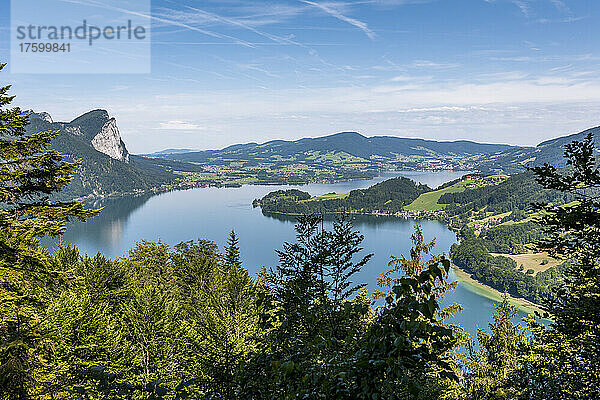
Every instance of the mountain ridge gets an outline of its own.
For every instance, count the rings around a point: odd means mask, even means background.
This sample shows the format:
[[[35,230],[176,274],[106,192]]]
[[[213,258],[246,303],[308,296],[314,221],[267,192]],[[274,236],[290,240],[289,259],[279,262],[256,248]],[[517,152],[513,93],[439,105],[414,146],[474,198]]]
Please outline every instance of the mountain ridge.
[[[587,129],[581,132],[555,138],[547,140],[532,148],[528,148],[512,149],[493,156],[482,165],[482,171],[487,172],[497,172],[514,173],[523,172],[528,167],[533,167],[542,165],[546,163],[559,167],[563,167],[567,164],[564,155],[565,145],[566,145],[576,140],[581,142],[591,132],[595,140],[596,149],[600,152],[600,126],[596,127]]]
[[[318,137],[302,138],[295,140],[289,140],[277,139],[261,143],[254,142],[234,144],[225,147],[221,149],[216,149],[193,151],[186,152],[185,155],[196,154],[202,154],[219,152],[236,150],[255,147],[280,146],[294,144],[299,145],[309,143],[315,143],[333,140],[333,141],[346,140],[358,140],[362,142],[373,143],[378,141],[411,143],[417,145],[428,144],[451,145],[471,145],[475,147],[504,150],[512,148],[522,148],[524,147],[505,144],[498,144],[480,143],[467,140],[445,141],[440,141],[416,138],[410,138],[385,135],[380,135],[368,137],[354,131],[346,131]],[[169,155],[177,156],[179,154],[169,153]],[[490,153],[486,151],[481,154]],[[154,154],[158,154],[162,152],[155,152]]]
[[[169,171],[145,168],[140,167],[138,162],[130,160],[130,156],[122,139],[115,119],[110,117],[106,110],[93,110],[69,122],[55,122],[48,113],[30,113],[30,122],[26,129],[28,134],[44,131],[57,131],[58,133],[49,147],[65,155],[67,161],[82,160],[81,165],[76,169],[73,180],[60,194],[60,199],[66,199],[96,197],[104,197],[117,194],[146,192],[156,190],[161,186],[174,180],[175,176]]]
[[[491,154],[497,154],[510,150],[524,148],[503,144],[482,144],[464,140],[449,142],[441,142],[430,140],[389,136],[379,136],[367,137],[357,132],[340,132],[335,134],[314,138],[303,138],[291,141],[281,140],[274,140],[261,143],[248,143],[231,145],[219,150],[209,150],[180,153],[155,153],[151,156],[169,160],[209,165],[221,165],[233,162],[240,163],[246,166],[253,166],[275,162],[281,165],[304,164],[319,165],[325,168],[332,166],[331,160],[343,159],[355,168],[370,169],[470,169],[480,162],[479,160]]]

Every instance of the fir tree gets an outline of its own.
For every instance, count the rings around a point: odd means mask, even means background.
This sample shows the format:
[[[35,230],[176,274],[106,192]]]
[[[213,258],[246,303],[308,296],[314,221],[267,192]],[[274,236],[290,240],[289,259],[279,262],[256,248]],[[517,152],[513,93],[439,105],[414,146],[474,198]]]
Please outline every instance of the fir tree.
[[[57,236],[64,232],[66,222],[72,218],[84,220],[98,213],[88,210],[79,202],[53,202],[50,197],[70,183],[77,164],[63,161],[64,155],[47,149],[57,132],[25,133],[30,118],[17,107],[8,108],[15,97],[8,94],[10,86],[2,86],[0,92],[0,319],[0,396],[15,399],[25,399],[32,395],[34,389],[45,390],[33,375],[40,358],[33,356],[36,345],[45,336],[39,327],[44,318],[44,304],[48,295],[62,277],[49,269],[51,256],[37,244],[43,236]],[[0,64],[1,71],[7,64]]]
[[[231,268],[241,268],[242,264],[240,255],[239,240],[234,230],[232,230],[229,235],[225,252],[226,253],[225,262],[226,267]]]
[[[594,137],[591,133],[582,141],[576,141],[566,146],[565,153],[568,168],[560,169],[547,164],[533,169],[539,183],[545,188],[572,194],[578,200],[564,205],[538,204],[539,223],[545,227],[548,237],[539,245],[542,249],[549,250],[552,255],[569,259],[569,267],[566,271],[564,284],[557,290],[548,306],[553,322],[551,328],[547,329],[531,320],[535,340],[527,350],[522,372],[518,376],[525,397],[531,399],[595,399],[600,398],[600,298],[600,197],[597,192],[600,187],[600,171],[595,155]]]
[[[516,399],[518,392],[509,381],[519,366],[519,351],[526,341],[525,329],[511,321],[517,314],[517,307],[510,304],[508,294],[504,294],[501,302],[495,306],[496,311],[493,316],[493,322],[489,324],[491,335],[479,328],[477,338],[480,346],[480,350],[472,354],[467,360],[464,377],[466,398],[474,400],[495,399]]]

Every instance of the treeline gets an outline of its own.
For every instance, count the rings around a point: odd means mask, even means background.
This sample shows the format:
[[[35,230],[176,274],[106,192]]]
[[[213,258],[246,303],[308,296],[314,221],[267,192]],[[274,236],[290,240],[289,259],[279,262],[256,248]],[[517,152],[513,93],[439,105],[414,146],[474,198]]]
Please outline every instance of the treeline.
[[[474,279],[502,292],[507,292],[513,296],[526,299],[540,305],[549,298],[555,286],[560,284],[564,272],[564,267],[552,267],[547,270],[536,275],[528,274],[523,270],[519,270],[516,262],[508,257],[498,256],[492,256],[486,245],[486,241],[478,238],[472,237],[452,246],[450,254],[453,263],[463,270],[471,273]]]
[[[476,280],[502,292],[506,291],[513,296],[526,299],[535,303],[540,304],[550,297],[553,288],[559,284],[562,280],[565,269],[563,266],[553,267],[534,276],[521,268],[511,258],[500,256],[494,256],[489,253],[516,254],[527,253],[535,243],[540,242],[545,236],[543,229],[540,225],[530,222],[495,226],[487,230],[482,231],[479,236],[475,235],[473,229],[466,226],[459,233],[460,242],[451,246],[450,257],[453,263],[461,269],[471,274]]]
[[[532,249],[534,243],[540,242],[545,236],[543,228],[538,224],[534,222],[522,222],[520,223],[495,225],[481,231],[478,237],[485,246],[488,251],[493,253],[516,254],[523,254]],[[475,231],[467,225],[459,232],[459,237],[463,239],[468,239],[475,236]]]
[[[239,262],[233,235],[228,256],[221,255],[213,243],[204,241],[182,243],[172,248],[162,243],[141,242],[119,261],[109,260],[100,255],[90,258],[69,247],[61,248],[51,260],[54,279],[69,278],[61,284],[56,284],[44,296],[45,311],[35,317],[43,317],[40,328],[44,336],[27,350],[35,357],[45,358],[43,362],[35,363],[35,391],[30,394],[44,398],[73,398],[100,395],[118,398],[136,395],[145,396],[157,395],[168,389],[176,397],[195,392],[195,397],[209,398],[216,395],[231,397],[232,380],[238,366],[249,357],[267,331],[262,328],[261,319],[273,307],[270,293],[262,280],[250,278]],[[26,372],[15,370],[17,374]]]
[[[423,193],[432,190],[425,185],[418,184],[406,177],[398,177],[377,184],[367,189],[352,190],[347,197],[316,199],[310,200],[308,193],[295,190],[273,192],[263,198],[254,202],[256,206],[260,205],[264,213],[280,213],[300,215],[317,214],[354,213],[378,211],[384,213],[392,213],[403,211],[404,207],[411,203]]]
[[[457,216],[462,214],[484,210],[496,214],[508,212],[531,211],[536,203],[555,203],[564,204],[576,200],[576,196],[570,193],[566,193],[551,189],[546,189],[537,182],[532,171],[514,175],[500,184],[467,190],[463,192],[451,193],[444,193],[437,203],[447,205],[445,211],[451,216]]]

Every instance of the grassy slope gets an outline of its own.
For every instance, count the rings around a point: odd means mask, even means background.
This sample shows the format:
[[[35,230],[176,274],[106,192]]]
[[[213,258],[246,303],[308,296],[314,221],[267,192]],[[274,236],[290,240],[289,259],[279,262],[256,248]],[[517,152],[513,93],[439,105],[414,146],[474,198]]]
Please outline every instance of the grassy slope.
[[[321,201],[335,199],[342,199],[346,198],[351,194],[349,193],[341,194],[331,193],[330,194],[326,194],[321,196],[311,198],[311,199],[303,201],[304,202],[308,202]]]
[[[476,224],[484,224],[488,222],[493,219],[502,219],[511,215],[513,211],[498,214],[488,213],[489,215],[485,218],[478,220],[472,219],[467,225],[472,227]],[[515,224],[528,222],[531,218],[527,218],[527,219],[517,222],[512,221],[508,221],[513,223],[511,224],[506,224],[509,225],[513,225]],[[500,224],[498,225],[502,225],[504,224]]]
[[[422,194],[414,202],[404,208],[408,211],[437,211],[442,210],[447,206],[444,204],[441,205],[437,203],[443,194],[447,193],[453,193],[462,192],[466,190],[465,185],[473,181],[463,181],[458,183],[447,188]]]
[[[446,193],[455,193],[464,192],[469,185],[477,184],[475,180],[464,180],[446,188],[426,193],[423,194],[412,203],[404,208],[407,211],[440,211],[445,209],[447,205],[443,204],[438,204],[439,199]],[[492,175],[484,178],[485,182],[495,178],[506,178],[506,175]]]

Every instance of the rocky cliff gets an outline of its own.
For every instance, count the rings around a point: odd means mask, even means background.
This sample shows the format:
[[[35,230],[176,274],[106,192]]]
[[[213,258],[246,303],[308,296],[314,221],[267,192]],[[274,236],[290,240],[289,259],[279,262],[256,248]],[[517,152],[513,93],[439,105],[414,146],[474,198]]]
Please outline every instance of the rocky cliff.
[[[114,159],[128,163],[129,161],[129,154],[124,143],[121,139],[120,133],[114,118],[112,118],[104,124],[101,130],[91,141],[92,146],[97,150],[109,156]]]
[[[144,163],[145,159],[141,157],[131,157],[120,135],[116,120],[103,110],[94,110],[83,115],[70,122],[54,122],[48,113],[32,113],[30,117],[30,123],[27,128],[28,133],[34,133],[42,131],[58,131],[57,137],[52,141],[51,148],[56,150],[65,155],[68,161],[81,160],[81,164],[77,169],[72,183],[60,193],[60,199],[87,198],[93,198],[130,193],[137,193],[155,191],[162,186],[173,182],[176,178],[173,173],[163,169],[151,168]]]
[[[116,160],[129,163],[129,153],[124,142],[121,138],[120,132],[115,118],[111,118],[106,110],[94,110],[83,115],[68,123],[58,123],[64,131],[88,141],[94,149]],[[32,112],[30,118],[33,120],[40,120],[52,124],[53,122],[52,117],[47,112],[36,113]]]
[[[107,111],[103,110],[95,110],[87,113],[64,125],[66,130],[89,141],[93,148],[100,152],[105,154],[114,159],[127,163],[129,162],[129,154],[122,139],[115,119],[110,117]]]

